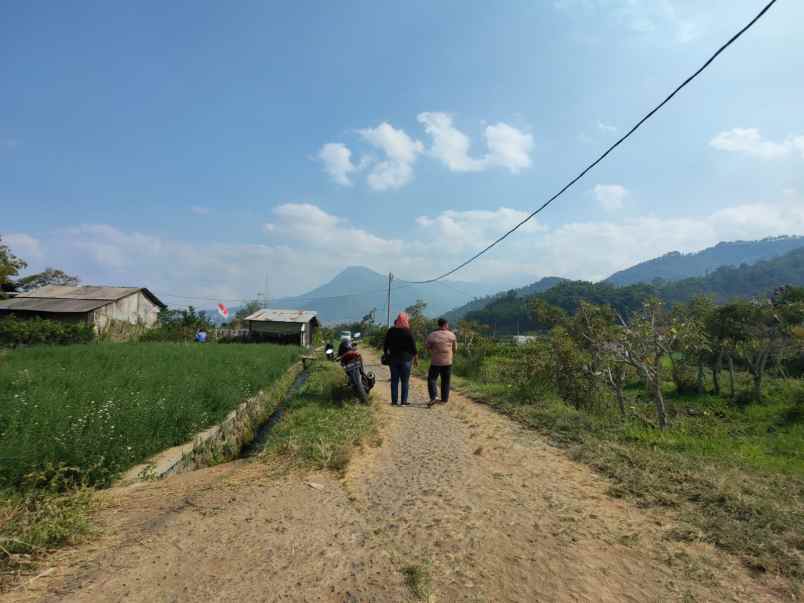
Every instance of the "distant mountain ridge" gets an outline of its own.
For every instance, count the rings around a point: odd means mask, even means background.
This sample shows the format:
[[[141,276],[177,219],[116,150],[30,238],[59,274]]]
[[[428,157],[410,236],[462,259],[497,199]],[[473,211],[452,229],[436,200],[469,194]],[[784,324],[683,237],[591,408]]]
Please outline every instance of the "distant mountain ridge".
[[[685,254],[675,251],[617,272],[600,282],[617,286],[623,286],[641,283],[650,284],[657,280],[672,282],[690,278],[704,276],[726,266],[752,265],[758,262],[778,257],[804,246],[804,236],[790,235],[788,236],[771,237],[755,241],[741,241],[721,242],[716,245],[694,253]],[[494,294],[474,300],[450,311],[445,315],[453,322],[462,319],[470,313],[481,311],[494,302],[499,304],[501,299],[509,296],[510,291],[500,291]],[[518,299],[546,291],[557,284],[567,280],[559,277],[546,277],[526,287],[512,290]],[[509,299],[507,304],[517,304]]]
[[[760,298],[770,295],[775,288],[786,285],[804,286],[804,245],[783,255],[751,264],[744,263],[738,266],[722,266],[705,276],[691,277],[674,281],[658,281],[654,284],[642,283],[620,286],[604,281],[595,283],[584,281],[564,281],[534,296],[549,304],[560,308],[569,313],[574,313],[581,301],[610,306],[623,316],[627,317],[653,295],[672,305],[685,302],[701,295],[711,296],[720,303],[738,299]],[[468,313],[465,318],[487,326],[498,335],[525,332],[538,328],[530,311],[528,299],[516,296],[511,292],[495,299],[482,308]]]
[[[374,309],[376,321],[382,322],[386,315],[387,277],[363,266],[350,266],[338,273],[331,281],[302,295],[277,299],[270,302],[271,307],[308,309],[317,311],[322,321],[326,323],[348,322],[360,320]],[[497,289],[495,285],[469,282],[449,281],[424,285],[415,285],[402,280],[393,280],[391,312],[394,317],[398,312],[422,299],[427,303],[426,314],[435,317],[476,297],[486,295]]]
[[[692,277],[703,276],[723,266],[738,266],[744,264],[751,264],[783,255],[804,245],[804,236],[781,236],[767,238],[756,241],[741,241],[721,242],[714,246],[695,253],[683,254],[677,251],[640,263],[611,275],[604,282],[620,286],[641,283],[651,283],[655,280],[675,281]]]
[[[600,283],[615,287],[641,283],[650,284],[662,282],[669,283],[707,275],[727,266],[751,265],[784,255],[793,250],[804,247],[804,236],[769,237],[758,241],[740,241],[722,242],[696,253],[684,254],[672,252],[617,272]],[[443,315],[454,323],[507,297],[506,305],[516,314],[514,307],[521,305],[518,301],[530,296],[543,293],[568,280],[560,277],[549,276],[523,287],[501,291],[496,284],[447,281],[424,285],[417,285],[396,279],[393,284],[391,311],[394,315],[420,298],[427,302],[427,314],[432,317]],[[331,281],[302,295],[271,300],[270,306],[279,308],[315,309],[324,323],[357,321],[374,309],[376,321],[382,322],[386,313],[387,276],[361,266],[350,266],[338,273]],[[723,275],[738,273],[721,272],[721,287]]]

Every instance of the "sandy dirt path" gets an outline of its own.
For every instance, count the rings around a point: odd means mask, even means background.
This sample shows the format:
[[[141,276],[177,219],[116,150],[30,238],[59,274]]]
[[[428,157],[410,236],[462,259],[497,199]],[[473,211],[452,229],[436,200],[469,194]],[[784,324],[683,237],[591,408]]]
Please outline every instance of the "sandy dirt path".
[[[379,378],[373,397],[380,419],[381,445],[357,453],[343,478],[326,473],[273,475],[270,467],[258,461],[240,461],[164,480],[103,493],[102,534],[88,544],[56,554],[40,576],[3,597],[2,601],[415,601],[400,570],[413,566],[431,579],[430,601],[778,601],[772,591],[750,577],[737,561],[703,544],[677,543],[668,537],[675,524],[670,514],[640,508],[607,495],[608,482],[511,421],[457,394],[447,403],[427,410],[425,386],[419,379],[412,382],[412,407],[390,407],[386,368],[376,366]]]

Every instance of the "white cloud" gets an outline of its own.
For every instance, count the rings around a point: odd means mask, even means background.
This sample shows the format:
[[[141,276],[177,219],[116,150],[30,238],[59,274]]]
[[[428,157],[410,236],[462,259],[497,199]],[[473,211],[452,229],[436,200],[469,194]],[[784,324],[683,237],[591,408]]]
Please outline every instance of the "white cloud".
[[[593,192],[598,203],[607,211],[613,211],[621,209],[626,198],[630,193],[624,186],[617,184],[598,184],[593,187]]]
[[[476,159],[469,156],[470,138],[452,125],[452,118],[449,114],[437,112],[425,112],[419,114],[417,118],[433,141],[430,153],[445,163],[450,170],[459,172],[466,171],[480,171],[486,167],[486,162],[482,159]]]
[[[502,207],[495,210],[471,210],[467,211],[447,210],[433,217],[420,216],[415,220],[421,230],[424,241],[436,241],[439,246],[444,247],[438,253],[452,253],[479,248],[485,246],[522,221],[528,216],[527,212]],[[533,218],[517,231],[522,235],[543,232],[546,228]]]
[[[486,127],[485,135],[489,152],[487,159],[490,165],[495,165],[509,169],[513,173],[517,173],[522,169],[529,167],[531,162],[529,154],[533,146],[533,136],[504,123]]]
[[[439,112],[424,112],[417,116],[418,121],[424,125],[426,131],[434,141],[429,153],[444,162],[451,171],[481,171],[491,167],[503,167],[515,174],[531,165],[530,153],[533,147],[533,136],[502,122],[485,127],[484,135],[488,151],[482,158],[474,158],[469,155],[470,139],[453,125],[451,115]]]
[[[391,270],[401,279],[423,279],[448,270],[481,249],[527,216],[525,211],[502,207],[492,210],[448,210],[393,225],[398,238],[389,238],[354,224],[311,203],[288,203],[275,207],[258,243],[192,243],[100,224],[87,224],[48,233],[41,241],[27,235],[16,234],[3,236],[24,259],[38,254],[37,264],[53,264],[91,284],[147,286],[173,303],[192,303],[167,297],[166,293],[225,299],[254,298],[266,272],[273,297],[302,293],[328,280],[348,265],[365,265],[383,274]],[[572,222],[550,228],[533,220],[456,276],[462,280],[516,280],[523,283],[548,275],[598,280],[628,266],[672,251],[693,252],[726,240],[748,240],[783,234],[804,234],[804,200],[798,192],[786,191],[779,202],[755,202],[736,204],[705,215],[665,219],[649,215],[622,220]]]
[[[362,138],[367,142],[385,153],[385,159],[374,163],[368,175],[367,180],[370,187],[375,190],[399,189],[409,182],[413,176],[413,165],[416,161],[417,155],[423,152],[425,146],[419,141],[413,139],[402,130],[395,128],[385,121],[374,128],[362,129],[358,131]]]
[[[32,236],[24,233],[8,233],[4,234],[0,233],[0,238],[4,244],[8,246],[13,254],[26,261],[39,259],[42,255],[42,245],[40,241]]]
[[[718,133],[709,143],[713,148],[725,151],[742,153],[765,160],[771,160],[785,158],[798,151],[804,159],[804,136],[788,136],[782,143],[763,139],[758,128],[734,128],[734,129]]]
[[[400,254],[402,249],[401,241],[384,239],[351,225],[348,220],[333,215],[310,203],[287,203],[274,208],[273,213],[276,219],[275,223],[265,224],[265,231],[285,241],[302,244],[306,250],[316,249],[331,253],[337,253],[341,250],[348,250],[352,253],[364,256],[378,254]]]
[[[357,169],[351,160],[351,152],[347,146],[342,143],[327,143],[322,146],[318,154],[318,158],[323,162],[326,173],[337,183],[344,186],[349,186],[351,183],[349,175]]]
[[[192,206],[191,208],[191,212],[196,215],[201,216],[205,216],[209,214],[210,213],[210,209],[206,207],[200,206]]]
[[[651,39],[657,39],[657,33],[666,32],[678,43],[686,44],[702,36],[706,19],[699,14],[689,14],[692,9],[701,12],[701,8],[692,3],[685,7],[687,15],[678,10],[679,3],[671,0],[556,0],[553,7],[573,17],[592,20],[597,28],[603,19],[612,20],[621,27],[635,34],[647,36]]]
[[[617,131],[617,127],[613,125],[604,123],[604,122],[597,120],[597,128],[602,131],[608,133],[613,133]]]

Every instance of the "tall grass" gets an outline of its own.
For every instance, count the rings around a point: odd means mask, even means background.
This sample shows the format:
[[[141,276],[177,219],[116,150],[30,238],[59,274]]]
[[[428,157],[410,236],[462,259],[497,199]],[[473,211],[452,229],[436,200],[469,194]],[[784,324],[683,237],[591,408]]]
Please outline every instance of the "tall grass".
[[[18,486],[32,473],[43,474],[57,470],[64,476],[65,466],[71,468],[75,481],[96,486],[107,486],[120,472],[161,450],[185,441],[198,431],[219,421],[242,400],[279,378],[298,356],[298,348],[269,345],[196,345],[165,343],[110,343],[86,346],[38,347],[17,350],[0,357],[0,488]]]
[[[580,411],[559,397],[548,384],[535,384],[511,378],[515,372],[510,354],[486,356],[480,369],[470,372],[471,378],[456,377],[456,385],[471,395],[524,424],[548,434],[554,442],[567,448],[575,459],[587,463],[611,479],[611,494],[636,498],[642,505],[674,508],[691,533],[699,533],[701,539],[738,555],[752,568],[789,577],[794,592],[804,575],[804,380],[767,377],[761,404],[743,404],[715,394],[678,394],[670,381],[663,385],[671,424],[665,431],[655,428],[651,398],[645,394],[644,385],[632,382],[626,389],[627,417],[621,417],[612,399]],[[750,375],[737,373],[738,391],[750,386]]]
[[[268,458],[280,458],[291,464],[341,471],[347,466],[355,447],[361,445],[376,429],[374,413],[370,405],[358,404],[350,388],[346,384],[343,370],[332,363],[316,363],[310,370],[309,378],[298,393],[286,404],[286,414],[273,430],[266,446],[265,453]]]

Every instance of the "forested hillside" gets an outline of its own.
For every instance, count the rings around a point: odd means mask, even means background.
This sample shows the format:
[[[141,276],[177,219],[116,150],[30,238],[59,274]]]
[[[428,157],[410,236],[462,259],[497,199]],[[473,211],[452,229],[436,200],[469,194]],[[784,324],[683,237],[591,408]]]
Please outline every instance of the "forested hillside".
[[[466,314],[465,319],[486,325],[499,334],[508,334],[538,329],[539,325],[533,320],[529,306],[529,299],[536,297],[573,314],[582,300],[599,305],[609,305],[625,317],[640,308],[645,300],[654,295],[671,304],[688,301],[699,295],[710,295],[718,302],[725,302],[733,299],[766,296],[776,288],[787,284],[799,286],[804,285],[804,248],[799,248],[780,257],[759,262],[753,265],[724,266],[703,277],[689,278],[677,281],[656,281],[651,284],[642,283],[619,287],[607,282],[564,281],[531,298],[519,297],[513,291],[494,300],[484,308]]]
[[[493,302],[509,296],[521,299],[545,291],[554,286],[566,280],[560,277],[544,277],[538,281],[517,289],[513,289],[506,292],[501,292],[491,295],[477,298],[459,307],[452,310],[445,314],[445,318],[451,322],[454,323],[462,319],[469,313],[481,310]]]
[[[619,286],[641,283],[651,283],[657,278],[664,280],[677,280],[705,275],[722,266],[736,266],[744,264],[753,264],[759,261],[774,258],[804,246],[804,236],[782,236],[768,238],[756,241],[740,241],[722,242],[696,253],[684,254],[675,251],[641,263],[611,275],[605,282]]]

